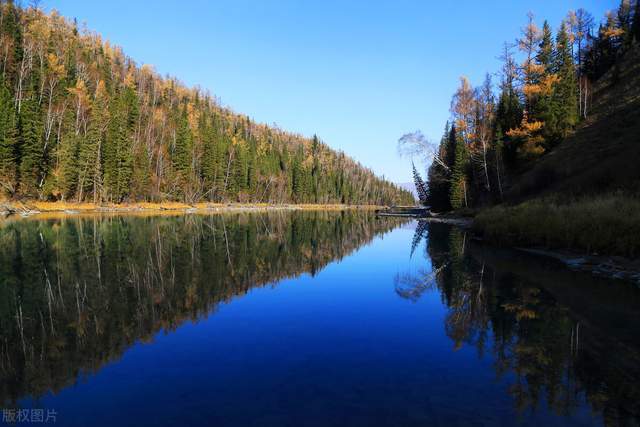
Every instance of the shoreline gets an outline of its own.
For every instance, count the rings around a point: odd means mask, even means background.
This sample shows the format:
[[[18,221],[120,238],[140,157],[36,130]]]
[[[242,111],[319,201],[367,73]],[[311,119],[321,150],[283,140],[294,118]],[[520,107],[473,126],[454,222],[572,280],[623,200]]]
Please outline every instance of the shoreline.
[[[146,202],[119,204],[104,204],[65,202],[17,201],[0,202],[0,218],[42,216],[47,214],[66,215],[116,213],[180,214],[191,213],[255,212],[264,211],[292,211],[296,210],[313,211],[362,210],[377,210],[385,207],[374,205],[319,204],[280,204],[258,203],[213,203],[201,202],[192,204],[177,202]]]
[[[493,247],[500,247],[559,262],[570,270],[590,273],[594,276],[625,281],[640,286],[640,260],[611,254],[602,254],[583,252],[566,249],[550,249],[533,245],[529,246],[502,244],[497,244],[482,237],[474,227],[475,223],[475,218],[450,213],[435,214],[427,211],[425,215],[389,213],[383,213],[382,216],[400,216],[411,217],[419,221],[447,224],[470,231],[473,239]]]

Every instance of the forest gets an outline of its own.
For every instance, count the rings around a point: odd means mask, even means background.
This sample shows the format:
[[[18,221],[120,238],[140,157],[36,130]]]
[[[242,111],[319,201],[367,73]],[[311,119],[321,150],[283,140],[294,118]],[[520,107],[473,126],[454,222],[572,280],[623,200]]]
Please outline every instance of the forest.
[[[325,204],[329,203],[385,205],[413,203],[413,196],[364,167],[343,153],[334,151],[316,136],[309,138],[256,122],[221,105],[217,98],[201,88],[187,88],[174,77],[161,77],[150,65],[139,66],[119,48],[54,11],[46,13],[35,5],[26,8],[17,6],[12,0],[2,0],[0,4],[0,185],[3,198],[32,200],[113,203],[140,201],[303,203]]]
[[[414,165],[414,178],[422,202],[434,211],[477,209],[506,201],[515,202],[522,199],[522,194],[513,194],[520,176],[560,145],[569,144],[566,140],[580,124],[590,120],[594,91],[598,82],[606,79],[612,86],[622,80],[621,61],[633,55],[640,38],[640,1],[622,0],[618,8],[608,13],[598,25],[592,15],[584,9],[570,11],[555,32],[546,20],[539,28],[533,14],[529,13],[527,21],[515,43],[505,43],[501,50],[502,67],[499,73],[498,94],[494,92],[493,76],[489,73],[480,87],[474,87],[464,76],[451,100],[451,120],[446,124],[440,144],[432,144],[419,132],[404,135],[399,142],[400,148],[411,154],[419,153],[430,161],[426,183]],[[547,167],[539,173],[530,189],[538,190],[561,178],[562,170],[568,168],[566,163]],[[618,182],[611,176],[620,173],[608,164],[608,170],[601,173],[601,177],[582,184],[583,193],[593,191],[595,185]],[[583,151],[593,151],[593,156],[601,156],[609,138],[613,135],[610,130],[605,135],[597,135],[600,143],[596,148],[586,145]],[[606,117],[610,128],[616,121]],[[512,197],[507,197],[507,190],[511,190]],[[632,82],[630,89],[637,91]]]

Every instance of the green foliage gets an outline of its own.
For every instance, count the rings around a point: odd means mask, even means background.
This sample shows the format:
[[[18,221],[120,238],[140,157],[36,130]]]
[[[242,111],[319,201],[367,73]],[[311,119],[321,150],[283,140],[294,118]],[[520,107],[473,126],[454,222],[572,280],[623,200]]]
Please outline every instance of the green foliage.
[[[549,131],[552,137],[564,138],[575,125],[578,120],[578,102],[576,71],[572,53],[572,48],[569,38],[566,25],[563,25],[557,35],[556,50],[553,67],[555,72],[559,78],[559,82],[555,85],[553,93],[553,112],[552,110],[554,128]]]
[[[353,160],[332,150],[316,136],[307,138],[254,122],[247,117],[220,106],[215,98],[195,88],[186,88],[175,79],[161,77],[149,67],[139,67],[119,49],[102,42],[100,38],[82,36],[75,24],[54,13],[46,14],[38,7],[20,8],[9,2],[0,2],[0,38],[5,49],[2,56],[3,81],[0,85],[0,181],[3,195],[115,203],[131,200],[233,201],[283,203],[310,203],[413,204],[413,196],[374,174]],[[29,40],[29,54],[38,60],[22,61],[25,40]],[[20,114],[11,111],[20,104]]]
[[[429,204],[436,212],[465,207],[474,208],[495,204],[535,188],[562,187],[563,182],[555,182],[559,177],[584,194],[586,188],[634,188],[637,184],[637,172],[608,169],[597,163],[603,153],[613,164],[623,164],[623,155],[616,157],[614,147],[601,147],[617,137],[610,135],[589,135],[601,146],[588,148],[595,154],[581,156],[583,165],[568,159],[566,154],[583,148],[568,148],[569,141],[561,149],[564,165],[555,164],[547,153],[557,145],[571,139],[581,118],[586,118],[591,109],[613,116],[612,109],[603,112],[602,103],[617,104],[611,97],[622,98],[621,105],[638,99],[634,91],[637,57],[637,47],[630,41],[640,19],[637,2],[622,0],[619,9],[608,14],[595,37],[591,33],[592,19],[586,11],[571,12],[554,35],[547,21],[543,23],[542,32],[538,30],[531,14],[518,45],[523,54],[524,61],[518,66],[513,53],[513,46],[506,43],[501,57],[503,61],[499,98],[496,104],[490,83],[474,89],[462,78],[463,84],[453,96],[451,106],[452,118],[461,131],[451,128],[449,138],[443,137],[428,172]],[[607,123],[616,123],[616,132],[632,134],[631,128],[635,119],[628,117],[632,107],[624,107]],[[578,171],[580,175],[590,177],[577,185],[565,171]],[[634,150],[628,144],[625,149],[630,156]],[[607,186],[607,182],[616,182],[615,186]],[[540,164],[554,167],[536,167]],[[590,125],[594,130],[602,127]]]
[[[455,125],[449,126],[449,122],[446,122],[445,128],[438,150],[438,154],[441,158],[443,164],[433,161],[428,170],[428,204],[432,210],[440,212],[451,210],[450,198],[451,186],[451,171],[455,162],[456,134]]]
[[[44,172],[42,169],[44,161],[44,156],[42,136],[42,123],[40,117],[40,112],[36,100],[29,98],[22,101],[19,117],[19,162],[20,192],[25,195],[32,196],[37,196],[40,187]]]
[[[105,142],[103,148],[104,192],[105,198],[117,203],[121,202],[129,192],[131,179],[133,172],[133,160],[132,145],[130,139],[135,121],[135,111],[136,105],[134,95],[128,87],[112,103],[110,107],[110,119]]]
[[[13,105],[13,100],[6,86],[4,81],[0,80],[0,188],[0,193],[11,195],[15,194],[17,183],[17,167],[16,156],[17,134],[15,111]]]
[[[90,201],[98,201],[100,188],[102,184],[101,180],[102,174],[102,163],[101,158],[104,147],[106,129],[109,119],[108,115],[106,94],[103,87],[96,90],[96,96],[91,109],[91,114],[87,133],[85,137],[80,140],[78,151],[78,200],[83,200],[85,195],[91,195]]]
[[[469,157],[468,148],[460,135],[458,134],[455,146],[455,161],[452,170],[451,178],[450,203],[453,209],[457,209],[469,206],[469,188],[468,179]]]

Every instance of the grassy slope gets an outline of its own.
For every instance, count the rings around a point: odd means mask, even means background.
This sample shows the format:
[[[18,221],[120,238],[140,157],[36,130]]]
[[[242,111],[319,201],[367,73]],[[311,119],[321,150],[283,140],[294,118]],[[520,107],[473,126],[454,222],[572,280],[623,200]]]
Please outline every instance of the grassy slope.
[[[632,237],[640,235],[640,49],[637,45],[618,65],[599,80],[594,87],[591,115],[566,140],[514,180],[506,193],[507,204],[482,211],[476,218],[475,227],[483,236],[494,243],[510,245],[529,245],[622,255],[633,257],[640,256],[640,239]]]

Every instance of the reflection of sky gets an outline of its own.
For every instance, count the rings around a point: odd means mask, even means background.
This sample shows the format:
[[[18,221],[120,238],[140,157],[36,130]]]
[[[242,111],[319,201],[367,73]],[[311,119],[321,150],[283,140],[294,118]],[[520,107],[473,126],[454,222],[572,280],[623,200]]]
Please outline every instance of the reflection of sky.
[[[373,241],[342,261],[333,263],[313,277],[307,274],[269,287],[259,288],[218,307],[218,311],[198,322],[184,324],[174,332],[158,334],[151,343],[139,344],[127,351],[122,358],[60,393],[32,405],[56,408],[60,425],[248,425],[253,421],[258,425],[389,425],[393,421],[403,425],[468,423],[511,424],[514,416],[512,399],[505,392],[511,377],[496,381],[490,350],[480,359],[475,348],[466,345],[456,352],[444,329],[445,310],[438,291],[428,291],[416,302],[400,298],[394,291],[394,278],[397,273],[431,268],[424,256],[424,240],[410,261],[409,256],[413,230],[401,227]],[[534,425],[553,422],[542,405],[539,412],[525,415]],[[579,412],[580,421],[590,422],[587,410]]]

